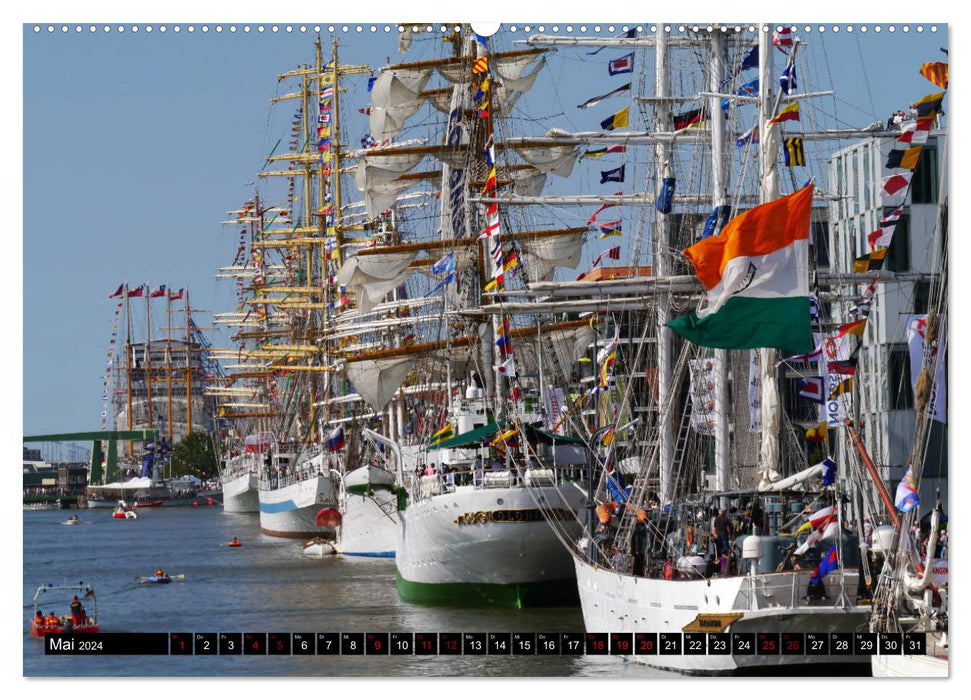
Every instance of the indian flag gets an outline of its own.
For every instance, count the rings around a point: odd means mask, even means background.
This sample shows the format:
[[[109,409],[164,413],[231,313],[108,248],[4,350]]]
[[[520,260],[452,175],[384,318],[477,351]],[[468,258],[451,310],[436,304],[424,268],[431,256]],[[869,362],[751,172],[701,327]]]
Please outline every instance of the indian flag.
[[[793,194],[754,208],[730,220],[719,235],[707,238],[683,251],[707,290],[706,308],[672,320],[667,325],[687,339],[704,347],[742,349],[766,347],[781,348],[804,353],[814,349],[810,327],[809,292],[808,239],[813,188],[811,184]]]

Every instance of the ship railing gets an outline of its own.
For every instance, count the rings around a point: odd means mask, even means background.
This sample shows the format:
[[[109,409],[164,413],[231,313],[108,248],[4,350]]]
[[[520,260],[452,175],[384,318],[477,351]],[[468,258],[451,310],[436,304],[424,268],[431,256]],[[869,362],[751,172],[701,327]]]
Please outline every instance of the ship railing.
[[[586,483],[586,475],[583,467],[564,467],[540,466],[539,468],[519,469],[500,469],[467,467],[442,474],[438,472],[434,474],[412,473],[406,475],[406,487],[415,497],[420,499],[443,493],[452,493],[459,487],[471,486],[474,490],[484,490],[497,488],[559,486],[575,482]]]

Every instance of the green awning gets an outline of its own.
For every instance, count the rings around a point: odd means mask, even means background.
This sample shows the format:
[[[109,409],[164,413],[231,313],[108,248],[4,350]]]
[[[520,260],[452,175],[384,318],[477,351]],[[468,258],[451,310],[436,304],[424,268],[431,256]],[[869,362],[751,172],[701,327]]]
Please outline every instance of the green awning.
[[[495,422],[491,422],[483,426],[478,428],[437,443],[429,445],[428,450],[430,451],[440,449],[465,447],[480,443],[483,439],[492,435],[499,429],[500,425]]]
[[[493,436],[500,428],[506,426],[506,420],[500,423],[492,422],[484,426],[428,446],[429,451],[440,449],[469,447],[481,443],[483,439]],[[577,436],[559,435],[551,433],[550,433],[528,425],[524,426],[526,440],[531,443],[560,444],[572,444],[585,445],[583,439]]]
[[[525,429],[527,441],[532,442],[538,442],[546,444],[572,444],[585,445],[584,440],[578,436],[562,435],[552,433],[527,425]]]

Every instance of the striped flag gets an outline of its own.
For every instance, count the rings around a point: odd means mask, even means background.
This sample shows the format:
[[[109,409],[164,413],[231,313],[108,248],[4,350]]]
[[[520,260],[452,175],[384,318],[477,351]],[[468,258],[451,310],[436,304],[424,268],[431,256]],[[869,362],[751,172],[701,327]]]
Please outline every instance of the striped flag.
[[[617,153],[625,153],[627,149],[625,145],[615,145],[613,146],[589,150],[581,154],[580,158],[599,158],[606,154]]]
[[[813,347],[810,327],[808,242],[813,186],[810,184],[793,194],[754,208],[730,220],[719,235],[706,238],[683,251],[707,290],[707,304],[704,308],[672,320],[666,324],[687,339],[704,347],[747,349],[764,347],[785,348],[798,352],[809,352]]]
[[[792,137],[785,140],[784,147],[785,164],[789,167],[800,166],[805,166],[805,158],[803,146],[803,139],[800,137]]]
[[[604,253],[601,253],[593,262],[592,267],[597,267],[604,258],[615,260],[619,260],[620,254],[620,246],[614,246]]]
[[[122,295],[124,290],[124,285],[120,284],[116,291],[111,294],[109,294],[107,298],[111,299]]]
[[[836,334],[825,338],[823,345],[824,356],[827,364],[827,371],[831,373],[837,373],[845,375],[851,375],[855,373],[858,356],[863,340],[863,336],[867,322],[866,317],[862,319],[841,325]]]
[[[621,219],[616,221],[608,222],[599,226],[600,232],[601,230],[600,238],[605,238],[611,236],[622,235],[622,223]]]
[[[617,128],[628,126],[629,114],[629,108],[624,108],[599,123],[603,130],[613,130]]]
[[[774,46],[784,53],[787,53],[783,47],[793,46],[792,27],[785,27],[780,30],[773,32],[772,42]]]
[[[485,55],[475,61],[473,65],[472,72],[474,74],[484,73],[488,71],[488,59]]]
[[[919,71],[921,75],[942,89],[946,89],[948,84],[948,63],[942,62],[929,62],[923,64]]]
[[[587,223],[588,226],[593,224],[596,220],[597,216],[603,211],[608,208],[619,206],[618,204],[614,203],[605,203],[594,212],[589,219]],[[622,195],[621,191],[614,194],[617,195]]]
[[[779,114],[768,122],[770,124],[774,124],[789,121],[800,121],[799,104],[798,102],[792,102],[780,111]]]
[[[621,87],[599,96],[591,98],[582,104],[578,105],[577,108],[584,109],[597,105],[602,101],[609,98],[629,95],[631,91],[631,83],[627,83]]]

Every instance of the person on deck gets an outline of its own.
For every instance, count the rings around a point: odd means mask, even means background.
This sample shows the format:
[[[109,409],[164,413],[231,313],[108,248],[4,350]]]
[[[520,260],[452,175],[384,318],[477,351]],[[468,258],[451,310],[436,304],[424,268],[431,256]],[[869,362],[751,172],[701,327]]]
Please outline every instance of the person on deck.
[[[728,556],[730,549],[729,544],[732,531],[732,525],[723,508],[718,510],[718,515],[713,519],[711,532],[715,540],[718,557]]]
[[[56,627],[60,625],[59,619],[57,615],[56,616],[52,610],[47,617],[46,622],[47,626],[52,626]]]
[[[35,620],[35,624],[39,626],[44,626],[46,619],[42,611],[38,610],[36,614]]]

